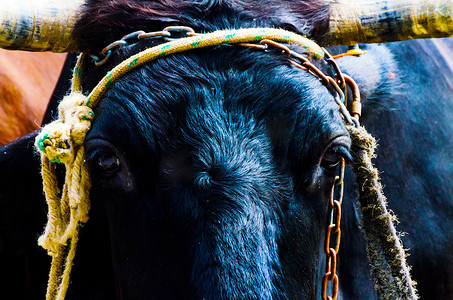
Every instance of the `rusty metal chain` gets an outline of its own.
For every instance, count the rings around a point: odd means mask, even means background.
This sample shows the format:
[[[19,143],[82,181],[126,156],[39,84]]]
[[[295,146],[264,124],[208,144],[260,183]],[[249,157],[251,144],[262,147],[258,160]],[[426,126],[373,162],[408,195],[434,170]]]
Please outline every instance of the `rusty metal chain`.
[[[146,32],[141,30],[130,33],[124,36],[119,40],[113,42],[101,50],[100,55],[95,55],[91,54],[90,56],[96,66],[100,66],[107,62],[110,57],[113,50],[119,46],[125,46],[134,44],[144,39],[162,38],[164,39],[171,40],[177,38],[186,37],[191,36],[198,35],[192,28],[184,26],[170,26],[165,28],[161,31],[151,32]]]
[[[240,43],[239,46],[261,50],[266,50],[273,49],[280,50],[291,57],[290,62],[294,66],[310,73],[318,78],[332,93],[342,115],[346,123],[353,125],[358,127],[361,113],[360,93],[357,85],[352,78],[341,72],[333,57],[324,49],[326,63],[333,68],[335,79],[325,74],[304,56],[275,41],[263,39],[259,44],[251,43]],[[330,217],[330,221],[326,233],[324,246],[324,250],[326,257],[326,272],[322,279],[321,294],[323,300],[336,300],[338,295],[339,285],[339,279],[336,272],[337,266],[337,255],[339,251],[341,236],[341,231],[340,227],[341,219],[341,207],[344,191],[344,182],[345,160],[341,158],[339,171],[339,175],[335,177],[331,190],[328,206]],[[104,64],[109,58],[114,48],[123,45],[130,45],[137,42],[142,39],[161,38],[168,40],[190,36],[198,35],[192,28],[183,26],[173,26],[165,28],[161,31],[147,33],[143,31],[136,31],[125,36],[121,39],[110,44],[101,51],[102,59],[95,55],[91,55],[96,66]],[[346,106],[346,94],[348,86],[352,92],[351,115]],[[331,295],[328,297],[328,282],[330,282]]]
[[[339,279],[336,271],[337,267],[337,255],[339,251],[341,236],[341,206],[344,194],[344,181],[345,159],[341,158],[339,171],[339,175],[335,177],[331,190],[328,206],[328,210],[330,214],[330,221],[326,231],[324,246],[324,250],[326,257],[326,268],[325,273],[322,279],[321,290],[322,300],[336,300],[338,296],[339,284]],[[339,97],[335,96],[335,100],[338,104],[341,112],[348,123],[357,127],[359,126],[359,119],[361,112],[360,92],[358,86],[352,78],[346,74],[342,74],[338,66],[330,54],[324,49],[327,58],[326,61],[334,68],[336,75],[334,80],[330,77],[328,77],[330,83],[336,90]],[[349,86],[352,92],[351,115],[346,107],[346,100],[344,96]],[[330,296],[328,296],[328,282],[330,282]],[[344,88],[344,93],[340,90]]]
[[[304,56],[290,49],[284,45],[274,41],[265,39],[260,42],[260,44],[255,44],[243,43],[238,45],[248,47],[266,50],[272,47],[286,53],[300,62],[290,59],[290,61],[294,66],[310,73],[319,78],[322,83],[330,90],[334,92],[334,98],[339,107],[341,113],[345,119],[346,123],[359,127],[358,117],[359,117],[361,113],[360,94],[357,85],[352,78],[342,73],[339,68],[334,59],[324,47],[325,56],[325,61],[333,68],[335,75],[335,79],[325,74]],[[351,87],[353,94],[353,107],[352,112],[353,116],[350,114],[345,104],[346,102],[346,92],[348,86]]]
[[[335,177],[332,187],[329,200],[328,207],[330,215],[330,221],[327,228],[324,246],[324,250],[326,257],[326,269],[325,274],[322,279],[321,294],[323,300],[337,300],[339,281],[336,271],[337,263],[337,255],[339,251],[341,236],[341,231],[340,227],[341,221],[341,207],[344,191],[344,179],[345,161],[342,157],[340,164],[339,175]],[[331,281],[331,291],[330,296],[328,296],[328,281]],[[338,198],[335,197],[336,194]]]
[[[336,92],[334,96],[336,103],[339,105],[341,113],[348,124],[354,124],[358,127],[358,119],[351,117],[345,105],[345,94],[342,89],[346,90],[346,82],[356,84],[349,76],[343,75],[335,61],[328,51],[324,47],[325,57],[325,61],[334,68],[335,76],[335,81],[332,77],[327,76],[307,59],[304,55],[302,55],[282,44],[271,40],[263,39],[259,44],[249,43],[242,43],[236,44],[240,46],[262,50],[267,50],[271,48],[278,49],[301,62],[291,59],[290,62],[295,66],[310,73],[319,78],[326,87],[330,87]],[[169,40],[199,35],[191,27],[183,26],[168,26],[161,31],[151,32],[146,32],[141,30],[130,33],[124,36],[119,40],[115,41],[103,48],[99,55],[90,55],[95,65],[98,66],[102,65],[108,61],[114,49],[120,46],[126,46],[134,44],[144,39],[151,39],[160,38],[168,41]],[[358,101],[360,105],[360,98]],[[358,91],[356,94],[359,95]]]

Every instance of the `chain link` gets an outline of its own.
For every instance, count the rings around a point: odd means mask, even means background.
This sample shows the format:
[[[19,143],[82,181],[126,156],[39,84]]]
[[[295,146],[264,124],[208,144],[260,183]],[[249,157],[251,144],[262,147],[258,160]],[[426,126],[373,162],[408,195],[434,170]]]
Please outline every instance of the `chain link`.
[[[100,55],[95,55],[91,54],[90,56],[96,66],[100,66],[107,62],[111,55],[112,51],[116,48],[120,46],[125,46],[134,44],[141,40],[146,39],[161,38],[169,40],[191,36],[199,35],[191,28],[184,26],[170,26],[165,28],[161,31],[151,32],[146,32],[141,30],[130,33],[124,36],[119,40],[113,42],[101,50]]]
[[[346,123],[353,125],[357,127],[359,126],[358,118],[361,112],[360,95],[358,87],[352,78],[342,73],[335,61],[327,50],[323,48],[325,55],[325,60],[329,65],[333,67],[335,74],[335,79],[326,75],[318,68],[314,65],[304,56],[290,49],[286,46],[274,41],[268,40],[263,40],[258,44],[247,44],[249,43],[239,44],[242,46],[257,48],[265,51],[271,47],[281,50],[301,62],[291,59],[290,61],[294,66],[310,73],[319,78],[322,83],[329,89],[333,90],[334,98],[340,109],[341,113],[345,119]],[[345,105],[346,101],[345,94],[349,85],[353,92],[353,107],[358,109],[352,111],[355,116],[351,116]]]
[[[324,85],[329,88],[334,90],[334,96],[336,103],[340,106],[340,111],[348,124],[359,125],[358,120],[360,113],[355,117],[351,117],[345,105],[345,94],[342,90],[346,90],[346,81],[356,84],[349,76],[343,75],[335,61],[328,51],[323,48],[325,55],[325,61],[332,66],[335,72],[335,79],[326,75],[309,61],[306,57],[290,49],[286,46],[280,43],[267,39],[263,39],[259,44],[249,43],[241,43],[237,45],[261,50],[267,50],[271,48],[278,49],[297,60],[291,59],[290,62],[295,66],[310,73],[319,78]],[[191,27],[183,26],[169,26],[160,31],[152,32],[136,31],[126,35],[119,40],[115,41],[104,48],[99,55],[90,55],[95,65],[100,66],[107,62],[116,47],[134,44],[143,39],[148,39],[161,38],[165,40],[170,40],[199,35]],[[360,97],[358,101],[353,102],[354,107],[360,106]]]
[[[339,251],[341,236],[341,209],[344,193],[344,183],[345,159],[341,158],[339,171],[339,175],[335,177],[331,190],[328,205],[330,216],[330,221],[326,231],[324,250],[326,257],[326,272],[322,279],[321,292],[322,300],[336,300],[338,296],[339,284],[339,279],[336,273],[337,261],[337,255]],[[326,60],[334,69],[336,73],[336,81],[329,77],[329,83],[333,86],[337,93],[335,100],[339,106],[341,112],[347,122],[358,127],[361,113],[360,93],[358,87],[354,80],[346,74],[342,74],[338,66],[330,54],[324,49],[327,58]],[[345,96],[348,86],[352,91],[352,117],[349,113],[345,105],[346,101]],[[330,296],[328,296],[328,283],[330,280]],[[332,238],[332,232],[336,236]],[[340,90],[344,88],[344,93]]]
[[[326,272],[322,279],[322,287],[321,294],[323,300],[336,300],[338,295],[338,290],[339,280],[336,273],[337,261],[337,255],[339,251],[341,236],[341,231],[340,227],[341,221],[341,207],[344,191],[344,179],[345,161],[342,157],[340,164],[339,175],[335,177],[332,187],[328,207],[330,214],[330,222],[327,228],[324,246],[324,250],[326,257]],[[331,296],[327,296],[328,281],[331,281]],[[336,236],[332,239],[332,233]],[[336,194],[338,198],[335,200]]]

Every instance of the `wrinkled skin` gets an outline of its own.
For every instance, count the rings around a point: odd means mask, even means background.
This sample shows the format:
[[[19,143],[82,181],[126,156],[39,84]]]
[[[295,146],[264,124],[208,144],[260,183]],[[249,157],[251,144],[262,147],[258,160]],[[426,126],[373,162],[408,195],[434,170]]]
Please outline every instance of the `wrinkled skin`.
[[[340,156],[347,156],[350,142],[332,95],[314,76],[295,68],[280,54],[226,46],[204,49],[164,58],[128,74],[111,88],[96,110],[96,116],[86,140],[86,153],[92,176],[90,220],[82,230],[67,299],[315,299],[324,266],[323,257],[319,255],[327,220],[327,200]],[[433,50],[429,56],[422,52],[431,42],[409,42],[411,49],[399,45],[370,46],[369,53],[361,57],[346,57],[338,60],[344,72],[353,76],[359,83],[365,100],[363,122],[380,141],[377,164],[382,173],[390,208],[398,214],[401,222],[397,229],[410,233],[402,239],[412,254],[409,259],[422,296],[449,299],[452,294],[452,283],[448,274],[452,261],[452,229],[451,186],[447,180],[452,169],[451,112],[451,84],[446,74],[431,84],[427,79],[438,69],[429,63],[441,57]],[[41,194],[38,160],[31,147],[32,135],[1,148],[0,154],[1,182],[7,183],[0,193],[2,251],[0,256],[6,268],[20,273],[4,281],[24,292],[24,298],[42,298],[48,266],[44,251],[39,251],[34,243],[45,222],[44,200],[37,196]],[[340,271],[341,296],[345,299],[376,299],[370,278],[363,240],[355,219],[352,181],[349,177],[344,205]],[[96,68],[86,63],[84,90],[89,90],[108,69],[145,45],[139,44],[116,52],[107,66]],[[245,22],[240,16],[222,22],[243,22],[247,26],[274,24],[275,20]],[[415,56],[423,56],[427,63],[413,71]],[[206,13],[204,21],[214,28],[215,15]],[[435,98],[439,106],[426,106],[427,95]],[[26,266],[25,276],[19,272],[21,263]],[[431,115],[436,115],[437,127],[433,126]],[[23,178],[27,178],[28,189],[23,189]],[[315,62],[326,71],[324,63]],[[388,72],[397,76],[389,80]],[[444,207],[440,213],[436,205]]]

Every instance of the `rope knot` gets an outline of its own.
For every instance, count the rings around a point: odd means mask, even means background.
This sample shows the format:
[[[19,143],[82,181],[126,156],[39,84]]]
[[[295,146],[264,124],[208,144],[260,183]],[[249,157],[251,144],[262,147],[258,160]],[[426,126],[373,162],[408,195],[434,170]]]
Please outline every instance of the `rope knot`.
[[[90,128],[94,115],[92,109],[86,105],[87,101],[87,97],[78,92],[74,92],[63,98],[59,106],[59,119],[45,126],[36,139],[36,147],[52,162],[68,164],[74,160],[75,152],[75,148],[79,147],[83,144],[86,134]]]
[[[36,146],[51,162],[64,163],[68,163],[71,159],[72,155],[72,151],[70,141],[70,126],[59,121],[54,121],[46,126],[36,138]]]

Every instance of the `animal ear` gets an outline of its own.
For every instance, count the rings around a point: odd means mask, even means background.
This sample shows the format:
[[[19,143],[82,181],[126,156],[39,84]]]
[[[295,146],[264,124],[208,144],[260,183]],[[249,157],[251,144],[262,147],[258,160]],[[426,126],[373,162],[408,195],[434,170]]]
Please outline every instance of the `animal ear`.
[[[389,99],[393,97],[399,97],[401,84],[397,63],[388,47],[384,45],[359,45],[366,53],[359,56],[345,56],[337,58],[336,61],[341,71],[354,79],[359,86],[363,108],[362,116],[366,117],[367,113],[372,108],[374,112],[385,108],[389,108],[388,105],[391,105],[391,101],[383,101],[383,99]],[[334,55],[347,52],[348,47],[334,47],[328,50]]]
[[[0,148],[0,264],[2,268],[0,279],[4,285],[16,291],[18,298],[27,298],[28,293],[36,287],[42,295],[44,292],[47,271],[47,263],[48,259],[45,251],[39,248],[37,244],[37,237],[41,232],[46,221],[46,207],[42,189],[39,157],[34,151],[34,139],[38,132],[34,132]]]

